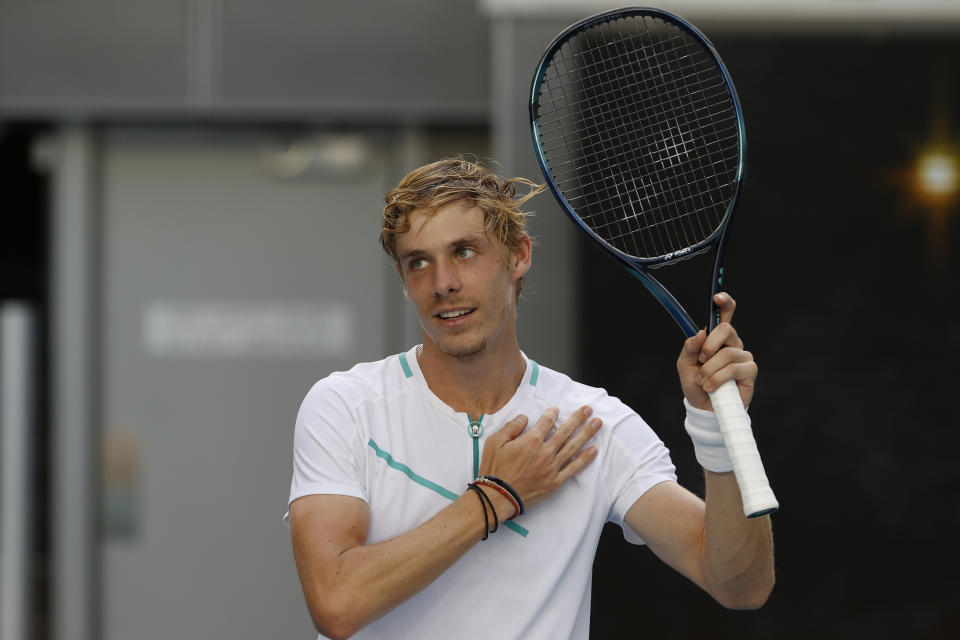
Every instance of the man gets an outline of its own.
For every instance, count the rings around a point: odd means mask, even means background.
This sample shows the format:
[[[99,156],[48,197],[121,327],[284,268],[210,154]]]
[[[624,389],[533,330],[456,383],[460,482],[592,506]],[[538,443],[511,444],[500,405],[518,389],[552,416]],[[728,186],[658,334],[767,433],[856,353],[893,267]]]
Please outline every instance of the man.
[[[529,359],[519,348],[515,326],[517,300],[532,259],[522,206],[539,189],[523,179],[503,180],[478,164],[452,158],[416,169],[387,195],[381,239],[419,316],[423,343],[405,353],[329,376],[310,389],[299,413],[295,432],[294,473],[288,512],[294,552],[307,604],[318,631],[329,638],[578,638],[588,638],[592,563],[604,522],[618,522],[629,541],[647,544],[658,556],[730,608],[761,607],[774,583],[770,518],[745,519],[725,449],[698,441],[696,433],[718,429],[706,393],[733,377],[748,405],[758,369],[730,324],[735,302],[726,293],[717,296],[724,321],[708,336],[703,332],[685,342],[677,364],[698,459],[707,467],[705,503],[678,485],[666,447],[638,415],[604,391],[582,385]],[[516,195],[517,184],[532,187],[527,196]]]

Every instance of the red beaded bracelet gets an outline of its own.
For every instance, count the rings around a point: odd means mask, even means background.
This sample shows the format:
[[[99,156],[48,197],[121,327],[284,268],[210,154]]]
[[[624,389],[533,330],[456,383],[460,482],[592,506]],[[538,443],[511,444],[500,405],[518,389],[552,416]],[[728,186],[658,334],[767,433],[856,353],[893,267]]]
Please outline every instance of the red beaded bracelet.
[[[514,514],[506,520],[511,520],[520,515],[520,507],[518,502],[511,493],[496,483],[482,477],[475,480],[473,484],[486,486],[494,489],[509,500],[514,508]]]

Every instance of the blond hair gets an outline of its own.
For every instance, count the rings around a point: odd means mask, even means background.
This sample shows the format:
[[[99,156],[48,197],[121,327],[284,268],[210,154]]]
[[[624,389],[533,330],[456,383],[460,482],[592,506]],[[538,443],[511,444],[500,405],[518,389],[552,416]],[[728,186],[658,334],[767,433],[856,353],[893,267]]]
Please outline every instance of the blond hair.
[[[508,179],[502,178],[481,164],[459,157],[453,157],[434,162],[418,168],[411,172],[386,194],[380,241],[382,248],[398,264],[397,236],[408,231],[410,227],[409,213],[418,209],[432,216],[441,206],[464,199],[483,210],[485,229],[496,237],[506,252],[516,249],[527,230],[526,219],[531,213],[522,210],[523,205],[546,187],[519,177]],[[528,192],[517,195],[517,185],[528,187]],[[523,286],[523,277],[517,283],[517,297]]]

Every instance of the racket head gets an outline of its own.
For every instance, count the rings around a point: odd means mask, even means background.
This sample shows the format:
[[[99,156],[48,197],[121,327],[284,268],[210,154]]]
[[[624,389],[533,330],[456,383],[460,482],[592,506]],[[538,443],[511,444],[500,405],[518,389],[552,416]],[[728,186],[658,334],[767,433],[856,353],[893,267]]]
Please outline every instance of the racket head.
[[[567,214],[585,233],[629,268],[656,267],[716,247],[721,255],[742,182],[746,153],[745,129],[740,104],[732,79],[712,44],[697,28],[674,14],[654,8],[634,7],[597,14],[572,25],[550,42],[532,80],[529,108],[531,131],[538,162],[550,189]]]

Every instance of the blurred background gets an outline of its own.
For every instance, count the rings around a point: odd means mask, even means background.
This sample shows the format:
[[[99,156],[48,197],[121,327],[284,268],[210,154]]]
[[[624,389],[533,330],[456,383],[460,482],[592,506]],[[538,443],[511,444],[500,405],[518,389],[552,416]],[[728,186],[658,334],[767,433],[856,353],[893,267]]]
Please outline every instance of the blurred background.
[[[221,1],[0,0],[0,635],[1,639],[314,638],[282,520],[289,488],[293,423],[300,401],[314,381],[337,369],[406,349],[419,340],[418,327],[377,239],[382,194],[414,166],[451,154],[471,154],[508,174],[539,179],[525,111],[530,80],[545,45],[569,22],[618,5],[594,0]],[[658,2],[700,26],[718,47],[738,87],[747,125],[747,177],[727,261],[729,289],[739,302],[736,325],[761,367],[751,414],[770,478],[783,508],[774,518],[779,582],[765,609],[729,613],[608,525],[597,552],[592,637],[960,637],[956,555],[958,422],[951,398],[957,389],[960,171],[960,4],[953,0],[766,0]],[[683,335],[636,281],[576,234],[547,193],[532,201],[538,245],[519,316],[521,344],[531,358],[622,397],[652,424],[671,448],[682,484],[699,491],[703,482],[685,433],[673,363]],[[699,314],[707,268],[694,260],[689,269],[703,281],[680,295]]]

